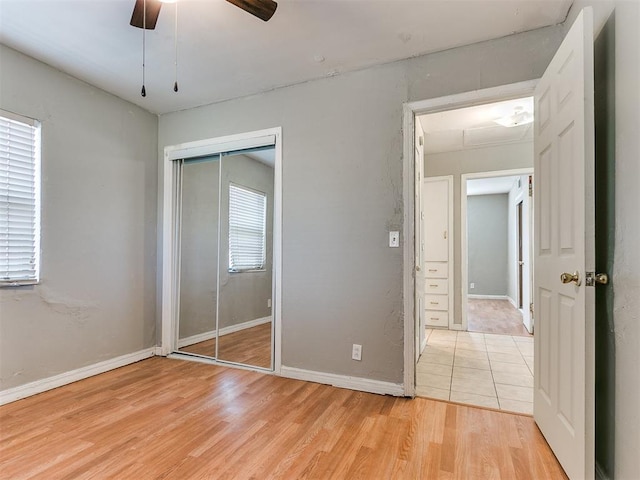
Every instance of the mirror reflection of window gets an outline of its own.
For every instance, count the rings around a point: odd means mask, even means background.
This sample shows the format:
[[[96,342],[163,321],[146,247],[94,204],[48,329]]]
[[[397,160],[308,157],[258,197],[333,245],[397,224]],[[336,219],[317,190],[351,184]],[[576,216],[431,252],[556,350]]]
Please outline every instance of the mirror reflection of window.
[[[239,272],[264,269],[266,257],[266,218],[267,198],[265,193],[255,191],[239,185],[229,184],[229,191],[229,272]]]

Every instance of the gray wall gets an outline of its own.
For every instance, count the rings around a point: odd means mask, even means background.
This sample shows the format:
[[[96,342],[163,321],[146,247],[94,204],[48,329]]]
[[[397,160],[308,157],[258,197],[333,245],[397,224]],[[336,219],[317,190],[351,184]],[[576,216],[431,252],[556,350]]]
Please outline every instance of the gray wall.
[[[262,94],[161,116],[159,126],[159,159],[166,145],[279,126],[283,128],[283,177],[282,360],[284,365],[306,369],[401,383],[403,376],[403,303],[402,299],[403,249],[387,247],[389,230],[402,230],[402,103],[532,79],[541,75],[561,40],[562,27],[551,27],[514,36],[279,89]],[[362,362],[351,360],[351,346],[354,342],[363,345]]]
[[[468,282],[476,285],[472,290],[469,284],[469,295],[495,295],[506,296],[508,289],[508,215],[509,211],[508,194],[491,194],[489,195],[476,195],[467,197],[467,236],[468,258]]]
[[[0,389],[5,389],[155,346],[157,156],[157,118],[139,108],[10,49],[0,45],[0,108],[40,120],[42,124],[42,139],[41,282],[38,286],[0,289]]]
[[[616,433],[615,474],[617,479],[634,479],[640,471],[640,408],[640,376],[637,369],[640,364],[640,256],[640,214],[638,210],[640,203],[640,136],[640,101],[638,85],[640,85],[640,3],[632,1],[620,1],[616,3],[615,63],[616,67],[615,122],[616,126],[615,167],[615,254],[612,280],[613,284],[616,355]]]
[[[182,170],[180,257],[179,330],[179,339],[185,338],[215,330],[216,322],[218,252],[219,176],[219,156],[213,156],[206,160],[184,163]]]
[[[612,303],[611,311],[604,305],[605,315],[596,319],[596,325],[604,323],[605,328],[598,330],[608,336],[607,341],[597,339],[596,365],[614,365],[614,383],[596,384],[596,409],[601,404],[613,403],[615,415],[614,441],[608,436],[614,428],[607,418],[608,430],[598,429],[598,422],[603,420],[596,411],[596,459],[604,476],[624,480],[636,479],[640,470],[640,408],[640,376],[637,369],[640,364],[640,251],[640,216],[638,209],[640,202],[640,137],[640,92],[640,3],[636,1],[577,0],[571,10],[565,25],[566,30],[584,6],[594,6],[595,32],[600,33],[611,11],[615,6],[615,24],[613,32],[605,31],[614,45],[606,45],[600,49],[596,41],[597,67],[611,72],[599,72],[596,77],[600,83],[602,74],[612,83],[602,95],[613,97],[602,101],[608,104],[596,103],[597,115],[607,117],[606,128],[610,131],[597,133],[596,149],[601,153],[595,157],[598,173],[614,170],[615,186],[614,191],[599,195],[608,205],[597,205],[596,222],[602,221],[602,212],[611,206],[610,198],[614,196],[613,221],[601,223],[614,230],[606,235],[614,240],[613,251],[609,244],[600,250],[596,249],[596,261],[606,268],[610,267],[609,257],[613,258],[611,269],[611,291],[598,295],[596,300],[604,298]],[[614,348],[601,348],[612,343]],[[596,314],[602,313],[596,304]],[[601,116],[598,121],[603,129]]]
[[[533,145],[531,141],[526,143],[499,145],[497,146],[425,155],[424,173],[425,177],[448,175],[453,175],[454,199],[454,222],[453,226],[454,242],[454,323],[462,324],[462,310],[461,305],[462,293],[461,228],[461,175],[463,174],[524,168],[533,168]]]

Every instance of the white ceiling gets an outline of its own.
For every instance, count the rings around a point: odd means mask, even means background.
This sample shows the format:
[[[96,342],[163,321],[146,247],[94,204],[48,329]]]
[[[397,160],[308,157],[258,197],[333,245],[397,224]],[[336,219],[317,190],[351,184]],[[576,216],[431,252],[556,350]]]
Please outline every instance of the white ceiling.
[[[494,194],[508,193],[514,185],[518,177],[516,176],[510,176],[506,177],[500,177],[484,178],[467,180],[467,196]]]
[[[147,34],[146,98],[140,97],[142,48],[142,30],[129,26],[134,0],[0,0],[0,42],[155,113],[164,113],[252,94],[295,83],[494,38],[563,22],[573,0],[281,0],[273,18],[267,24],[223,0],[181,0],[179,4],[179,94],[172,91],[174,79],[173,40],[174,5],[163,5],[156,29]]]
[[[425,133],[424,138],[424,151],[426,155],[510,143],[532,142],[533,138],[533,124],[522,125],[514,127],[505,127],[495,123],[496,119],[513,115],[517,108],[522,111],[533,113],[533,97],[522,98],[429,114],[418,117],[420,123]]]
[[[266,165],[271,168],[275,168],[275,148],[268,148],[270,149],[261,150],[252,152],[244,155]]]

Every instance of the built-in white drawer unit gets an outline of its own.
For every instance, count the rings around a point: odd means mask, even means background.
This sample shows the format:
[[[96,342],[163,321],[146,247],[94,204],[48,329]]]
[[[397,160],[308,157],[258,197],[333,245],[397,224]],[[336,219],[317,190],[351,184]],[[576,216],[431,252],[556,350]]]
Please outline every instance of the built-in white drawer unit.
[[[425,262],[425,269],[424,274],[426,278],[448,278],[448,262]]]
[[[433,327],[448,328],[450,314],[453,320],[452,303],[454,288],[452,274],[448,271],[451,265],[453,249],[452,211],[453,199],[453,176],[445,177],[430,177],[424,179],[423,188],[423,203],[422,207],[424,222],[422,233],[423,249],[422,263],[423,267],[422,272],[424,283],[424,322],[426,327]]]
[[[448,294],[448,283],[449,283],[447,279],[441,279],[425,278],[425,294]]]
[[[429,310],[438,310],[447,311],[449,307],[448,295],[434,295],[427,294],[425,297],[425,308]]]
[[[425,311],[426,319],[426,324],[431,327],[448,327],[448,312],[446,311],[427,310]]]

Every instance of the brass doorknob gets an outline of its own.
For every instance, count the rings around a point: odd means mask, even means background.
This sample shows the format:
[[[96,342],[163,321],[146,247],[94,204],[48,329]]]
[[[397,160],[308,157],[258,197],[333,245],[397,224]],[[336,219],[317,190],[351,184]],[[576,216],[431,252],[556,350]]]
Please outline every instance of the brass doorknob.
[[[560,277],[561,281],[563,284],[574,283],[578,286],[582,285],[580,280],[579,273],[577,271],[572,274],[568,273],[562,273]]]

